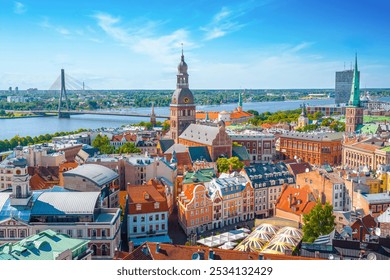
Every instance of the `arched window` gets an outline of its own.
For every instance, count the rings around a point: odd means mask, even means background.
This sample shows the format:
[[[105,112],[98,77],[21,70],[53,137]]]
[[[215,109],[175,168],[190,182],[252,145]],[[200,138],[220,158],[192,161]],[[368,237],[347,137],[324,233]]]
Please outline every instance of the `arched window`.
[[[104,256],[108,255],[108,252],[107,247],[104,243],[102,246],[102,250],[101,248],[102,252],[102,256]]]
[[[92,252],[93,250],[92,255],[94,255],[94,257],[97,253],[97,246],[96,245],[92,245],[91,248]]]

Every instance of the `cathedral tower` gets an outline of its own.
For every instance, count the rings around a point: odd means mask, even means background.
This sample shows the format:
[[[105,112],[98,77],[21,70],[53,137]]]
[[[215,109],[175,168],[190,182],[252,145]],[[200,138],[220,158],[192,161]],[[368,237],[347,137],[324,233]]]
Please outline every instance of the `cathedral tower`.
[[[196,116],[194,100],[193,94],[189,88],[188,77],[189,76],[187,72],[188,67],[184,59],[183,49],[182,51],[181,60],[178,66],[177,82],[176,89],[173,94],[170,106],[170,124],[171,138],[174,139],[175,143],[179,143],[179,137],[184,130],[192,123],[196,123]]]

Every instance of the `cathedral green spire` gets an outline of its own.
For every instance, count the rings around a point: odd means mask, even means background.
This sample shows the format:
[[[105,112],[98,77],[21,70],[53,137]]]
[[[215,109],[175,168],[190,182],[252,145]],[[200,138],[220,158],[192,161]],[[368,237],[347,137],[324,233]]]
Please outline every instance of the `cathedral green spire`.
[[[357,61],[357,55],[356,53],[355,60],[355,66],[353,75],[353,79],[351,91],[350,99],[348,104],[349,106],[360,107],[360,94],[359,79],[359,75]]]
[[[240,109],[242,109],[242,93],[240,92],[239,94],[238,107]]]

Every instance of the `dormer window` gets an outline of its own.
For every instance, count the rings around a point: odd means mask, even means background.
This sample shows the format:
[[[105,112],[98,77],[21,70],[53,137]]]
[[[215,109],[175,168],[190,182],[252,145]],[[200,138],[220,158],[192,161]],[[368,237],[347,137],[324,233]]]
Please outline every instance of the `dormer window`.
[[[148,192],[144,192],[144,199],[147,200],[151,197],[150,196]]]

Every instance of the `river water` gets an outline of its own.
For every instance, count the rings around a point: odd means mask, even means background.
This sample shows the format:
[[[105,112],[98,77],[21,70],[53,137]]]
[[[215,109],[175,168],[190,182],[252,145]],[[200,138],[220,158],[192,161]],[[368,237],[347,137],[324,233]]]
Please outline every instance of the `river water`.
[[[16,135],[23,136],[29,136],[33,137],[48,133],[50,134],[62,131],[74,131],[81,128],[92,129],[107,127],[119,127],[123,125],[137,123],[150,120],[146,117],[131,117],[113,116],[91,115],[74,115],[67,119],[60,119],[56,116],[50,117],[18,118],[20,119],[0,119],[0,140],[9,139]],[[243,103],[243,110],[255,110],[261,113],[266,111],[273,112],[280,110],[284,110],[297,109],[304,102],[310,105],[317,105],[334,104],[334,98],[329,99],[284,101],[276,102],[265,102]],[[238,104],[224,104],[222,105],[211,105],[197,106],[196,110],[213,111],[232,111]],[[156,115],[169,115],[169,107],[156,107],[155,110]],[[123,110],[145,114],[150,114],[150,108],[136,108],[132,109],[123,109]],[[385,98],[386,101],[390,101],[390,98]]]

